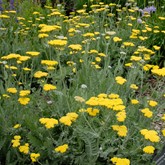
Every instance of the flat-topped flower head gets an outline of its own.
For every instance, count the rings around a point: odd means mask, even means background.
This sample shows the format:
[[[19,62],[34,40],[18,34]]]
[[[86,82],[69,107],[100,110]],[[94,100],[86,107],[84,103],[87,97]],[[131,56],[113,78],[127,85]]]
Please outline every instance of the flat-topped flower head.
[[[33,56],[38,56],[40,53],[41,52],[31,51],[27,51],[26,54]]]
[[[68,147],[69,149],[68,144],[64,144],[64,145],[59,146],[54,149],[56,152],[65,153],[68,149]]]

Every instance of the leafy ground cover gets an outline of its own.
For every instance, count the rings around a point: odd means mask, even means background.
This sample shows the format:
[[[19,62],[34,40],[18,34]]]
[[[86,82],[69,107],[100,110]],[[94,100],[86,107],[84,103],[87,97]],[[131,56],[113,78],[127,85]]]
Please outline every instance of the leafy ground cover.
[[[165,79],[164,54],[165,46],[164,42],[165,28],[165,13],[161,8],[154,8],[150,2],[150,7],[139,9],[134,0],[129,0],[125,6],[113,3],[91,2],[90,7],[84,3],[83,8],[71,13],[69,17],[65,16],[64,5],[57,5],[57,9],[52,9],[49,5],[42,9],[28,1],[24,1],[21,5],[17,6],[17,11],[3,11],[0,15],[0,90],[1,94],[0,103],[0,152],[0,163],[8,165],[36,164],[49,165],[64,165],[68,164],[83,165],[106,165],[110,164],[123,165],[149,165],[154,164],[153,160],[153,156],[160,151],[164,144],[165,129],[164,125],[165,117]]]

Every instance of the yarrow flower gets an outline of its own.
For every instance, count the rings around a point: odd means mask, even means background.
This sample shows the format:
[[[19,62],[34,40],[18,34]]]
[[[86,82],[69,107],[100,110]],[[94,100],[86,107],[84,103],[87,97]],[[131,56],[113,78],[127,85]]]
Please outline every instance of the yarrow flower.
[[[112,129],[116,131],[117,131],[117,133],[119,136],[124,137],[126,136],[128,131],[127,132],[127,127],[124,125],[118,126],[120,125],[112,125]]]
[[[28,154],[29,152],[29,144],[27,143],[24,144],[26,145],[19,146],[19,150],[21,153]]]
[[[56,88],[57,87],[51,84],[44,84],[43,88],[45,92],[46,91],[55,90]]]
[[[19,95],[23,97],[24,96],[26,96],[30,94],[30,90],[21,90],[19,93]]]
[[[72,49],[72,50],[77,52],[78,51],[82,50],[82,46],[79,44],[72,44],[67,47],[71,49]]]
[[[149,100],[148,103],[151,107],[155,107],[158,103],[157,102],[153,100]]]
[[[60,123],[65,124],[63,125],[71,126],[72,122],[73,122],[78,118],[78,114],[74,112],[69,112],[71,113],[67,113],[66,116],[63,116],[59,119]]]
[[[101,110],[94,108],[87,108],[86,112],[91,116],[96,116],[99,112]]]
[[[130,160],[125,158],[122,158],[115,157],[111,158],[112,163],[116,165],[130,165]]]
[[[68,147],[69,149],[68,144],[64,144],[64,145],[59,146],[54,149],[56,152],[65,153],[68,149]]]
[[[15,88],[7,88],[7,92],[14,94],[17,93],[17,89]]]
[[[146,140],[150,140],[152,142],[159,142],[160,140],[160,136],[159,138],[158,134],[155,130],[151,130],[144,129],[140,130],[140,132],[144,137]]]
[[[153,112],[148,109],[150,108],[145,108],[140,111],[145,115],[143,116],[145,116],[149,118],[151,118],[153,116]]]
[[[56,124],[57,125],[58,124],[58,120],[57,120],[53,118],[40,118],[39,121],[42,125],[43,123],[47,129],[54,128]]]
[[[48,73],[47,72],[37,71],[34,75],[35,78],[39,78],[48,76]]]
[[[20,144],[21,136],[17,135],[15,135],[13,140],[11,141],[12,143],[12,147],[15,147],[13,148],[20,146]]]
[[[127,80],[120,76],[117,76],[115,79],[117,83],[121,85],[125,83]]]
[[[26,54],[33,56],[37,56],[41,53],[39,52],[31,51],[27,51]]]
[[[22,97],[17,100],[21,103],[19,104],[26,105],[29,103],[30,99],[31,98],[26,97]]]
[[[143,152],[147,153],[148,154],[153,154],[155,149],[153,146],[147,146],[143,148]]]
[[[12,127],[16,129],[21,127],[21,124],[17,124]]]
[[[33,162],[37,162],[38,157],[40,157],[40,154],[38,153],[32,153],[31,152],[30,157],[32,161]]]

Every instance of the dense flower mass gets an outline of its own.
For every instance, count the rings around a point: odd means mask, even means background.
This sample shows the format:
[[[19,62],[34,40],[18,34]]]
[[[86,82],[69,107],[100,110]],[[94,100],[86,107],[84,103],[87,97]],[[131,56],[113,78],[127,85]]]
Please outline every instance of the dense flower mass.
[[[159,142],[160,141],[160,137],[159,137],[157,132],[155,130],[151,130],[144,129],[140,130],[140,132],[144,137],[145,139],[150,141],[153,142]]]
[[[43,88],[45,92],[46,91],[55,90],[56,88],[57,87],[51,84],[44,84]]]
[[[56,152],[65,153],[68,149],[68,144],[64,144],[64,145],[59,146],[54,149]]]
[[[111,158],[112,163],[116,165],[130,165],[130,160],[125,158],[122,158],[115,157]]]
[[[165,73],[164,58],[164,37],[165,31],[164,27],[165,15],[161,2],[155,0],[142,3],[138,0],[113,0],[113,3],[106,4],[107,0],[91,0],[83,5],[84,0],[67,0],[60,4],[61,0],[54,4],[54,0],[44,5],[43,0],[41,0],[42,9],[35,3],[28,1],[17,2],[10,0],[10,6],[4,1],[0,0],[0,43],[2,48],[0,58],[0,119],[1,123],[0,132],[0,147],[2,152],[0,159],[5,160],[7,164],[71,164],[88,165],[98,164],[131,165],[155,164],[153,156],[158,154],[164,142],[165,132],[164,123],[165,119],[164,106],[164,77]]]
[[[147,146],[143,148],[143,151],[148,154],[153,154],[155,149],[153,146]]]
[[[39,121],[42,125],[43,123],[47,129],[54,128],[56,124],[57,125],[58,124],[58,120],[57,120],[53,118],[40,118]]]

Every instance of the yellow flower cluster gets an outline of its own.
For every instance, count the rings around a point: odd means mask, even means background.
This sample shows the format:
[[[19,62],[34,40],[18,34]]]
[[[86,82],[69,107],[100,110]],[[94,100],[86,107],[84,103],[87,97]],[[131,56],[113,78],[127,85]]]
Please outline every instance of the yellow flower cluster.
[[[46,91],[55,90],[56,88],[57,87],[51,84],[44,84],[43,88],[45,92]]]
[[[19,146],[19,150],[21,153],[28,154],[29,152],[29,144],[27,143],[23,144],[25,145]]]
[[[38,26],[42,28],[41,29],[39,32],[41,33],[45,33],[59,30],[61,29],[61,27],[57,25],[47,25],[43,24],[43,25]]]
[[[38,56],[40,53],[41,52],[31,51],[27,51],[26,54],[33,56]]]
[[[47,72],[37,71],[34,75],[35,78],[40,78],[48,76],[48,73]]]
[[[130,165],[130,160],[125,158],[122,158],[115,157],[111,158],[112,163],[116,165]]]
[[[67,42],[68,41],[64,40],[56,39],[57,40],[52,40],[48,41],[48,44],[55,47],[55,48],[59,48],[60,49],[66,46]]]
[[[31,153],[30,156],[32,162],[37,162],[38,157],[40,157],[40,154],[38,153]]]
[[[59,146],[54,149],[56,152],[65,153],[68,149],[68,147],[69,149],[68,144],[64,144],[64,145]]]
[[[127,135],[127,131],[128,133],[127,128],[125,125],[118,126],[120,125],[112,125],[112,129],[118,132],[117,133],[117,134],[122,137],[128,136]]]
[[[72,122],[73,122],[78,118],[78,114],[74,112],[69,112],[71,113],[67,113],[66,116],[64,116],[59,119],[60,123],[65,124],[63,125],[71,126]]]
[[[151,107],[153,107],[157,106],[158,103],[157,102],[153,100],[149,100],[148,103]]]
[[[20,145],[21,136],[17,135],[15,135],[13,140],[10,142],[12,142],[12,146],[15,147],[21,146]]]
[[[7,88],[7,92],[14,94],[17,93],[17,89],[15,88]]]
[[[93,108],[87,108],[86,111],[90,116],[95,116],[99,113],[99,109]]]
[[[115,79],[118,84],[123,85],[127,80],[120,76],[117,76]]]
[[[54,128],[56,124],[57,125],[58,124],[58,120],[57,120],[53,118],[40,118],[39,121],[42,125],[43,123],[47,129]]]
[[[143,151],[148,154],[153,154],[155,149],[153,146],[147,146],[143,148]]]
[[[140,130],[140,132],[144,137],[146,140],[150,140],[152,142],[159,142],[160,140],[160,136],[159,138],[158,134],[155,130],[151,130],[144,129]]]
[[[41,64],[49,66],[54,66],[58,65],[58,62],[54,60],[43,60],[42,59]]]
[[[72,44],[67,47],[70,48],[72,50],[78,52],[76,51],[81,51],[82,50],[82,46],[79,44]]]
[[[149,118],[151,118],[153,116],[153,112],[152,111],[151,112],[149,108],[145,108],[140,111],[145,115],[143,116],[145,116]]]
[[[161,69],[152,69],[151,71],[152,73],[157,75],[160,76],[164,77],[165,75],[165,67]]]

